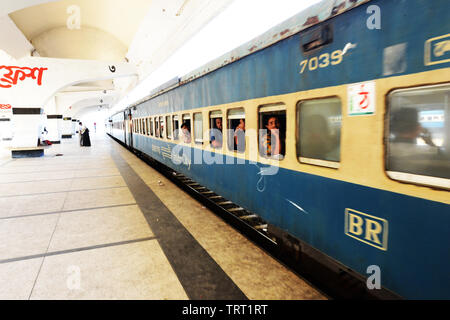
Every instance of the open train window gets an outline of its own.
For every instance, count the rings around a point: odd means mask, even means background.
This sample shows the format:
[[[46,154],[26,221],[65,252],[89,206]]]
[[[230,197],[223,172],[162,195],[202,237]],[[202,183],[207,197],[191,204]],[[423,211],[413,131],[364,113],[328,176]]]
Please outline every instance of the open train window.
[[[165,132],[166,128],[165,127],[164,117],[162,116],[161,115],[159,119],[160,127],[160,138],[165,138],[166,133]]]
[[[236,109],[232,109],[228,110],[228,149],[231,151],[236,151],[241,153],[245,152],[246,145],[245,138],[245,110],[242,108],[238,108]]]
[[[171,116],[166,116],[167,132],[167,137],[168,139],[172,139],[172,123]]]
[[[173,118],[173,136],[174,140],[179,140],[179,116],[177,115],[173,115],[172,120]]]
[[[194,142],[198,144],[203,144],[203,120],[202,113],[194,113]]]
[[[342,122],[342,105],[340,99],[336,97],[331,97],[297,102],[297,156],[300,162],[334,168],[339,168],[340,156],[340,141]]]
[[[184,114],[182,117],[181,133],[183,142],[186,143],[191,143],[191,118],[190,114]]]
[[[280,103],[276,104],[271,104],[259,107],[259,151],[261,156],[280,160],[284,159],[285,153],[286,127],[286,105]]]
[[[223,140],[223,125],[222,112],[219,110],[215,111],[210,112],[210,144],[212,148],[214,148],[218,149],[222,148]]]
[[[149,120],[151,119],[147,118],[145,119],[146,127],[146,135],[150,135],[149,126]]]
[[[160,138],[160,134],[159,119],[160,118],[156,117],[154,118],[155,122],[155,136],[156,138]]]
[[[389,177],[396,180],[450,189],[450,83],[445,85],[425,86],[408,89],[395,90],[388,95],[388,112],[386,130],[386,170]]]
[[[150,135],[153,136],[154,134],[154,125],[153,118],[149,118],[150,128]]]

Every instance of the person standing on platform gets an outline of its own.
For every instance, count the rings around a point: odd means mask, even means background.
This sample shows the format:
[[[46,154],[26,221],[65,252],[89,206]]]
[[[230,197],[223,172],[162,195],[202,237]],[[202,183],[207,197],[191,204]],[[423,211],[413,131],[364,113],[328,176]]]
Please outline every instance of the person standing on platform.
[[[83,138],[82,135],[83,126],[82,122],[79,122],[79,128],[78,130],[80,142],[80,146],[84,145],[82,143]]]
[[[88,147],[92,146],[91,145],[91,143],[89,133],[89,129],[87,127],[83,126],[81,133],[81,146]]]

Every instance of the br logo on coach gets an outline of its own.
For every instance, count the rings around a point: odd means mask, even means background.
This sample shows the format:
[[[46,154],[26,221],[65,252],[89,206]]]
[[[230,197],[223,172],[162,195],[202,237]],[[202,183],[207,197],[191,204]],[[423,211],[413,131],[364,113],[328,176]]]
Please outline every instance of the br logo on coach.
[[[347,208],[345,212],[345,234],[357,240],[379,249],[387,252],[388,244],[388,221],[380,218]]]

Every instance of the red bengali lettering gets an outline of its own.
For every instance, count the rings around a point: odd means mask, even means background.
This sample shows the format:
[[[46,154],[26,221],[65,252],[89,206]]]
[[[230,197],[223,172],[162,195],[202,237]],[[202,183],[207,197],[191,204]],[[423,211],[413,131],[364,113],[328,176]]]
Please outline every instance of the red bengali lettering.
[[[19,81],[24,81],[27,77],[37,81],[37,85],[40,86],[42,85],[42,79],[44,71],[48,70],[48,68],[40,68],[36,67],[32,68],[27,67],[7,66],[0,66],[0,88],[10,88],[15,85],[17,85]]]

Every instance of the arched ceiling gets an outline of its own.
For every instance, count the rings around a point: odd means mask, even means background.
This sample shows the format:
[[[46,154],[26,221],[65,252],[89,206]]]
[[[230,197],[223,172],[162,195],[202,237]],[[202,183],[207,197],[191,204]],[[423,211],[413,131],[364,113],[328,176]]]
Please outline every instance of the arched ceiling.
[[[59,1],[46,3],[30,7],[11,13],[10,17],[26,37],[33,45],[41,57],[69,58],[76,59],[107,60],[112,58],[104,53],[112,48],[119,48],[122,62],[140,25],[150,8],[152,1],[145,0],[63,0]],[[70,24],[77,20],[80,22],[79,29],[73,27],[69,28]],[[79,20],[74,18],[79,11]],[[74,10],[73,6],[80,8]]]
[[[38,56],[48,58],[83,60],[93,60],[107,62],[128,62],[136,67],[137,76],[73,85],[64,88],[61,92],[84,92],[108,90],[116,91],[117,100],[124,96],[159,66],[205,25],[235,0],[58,0],[1,0],[0,17],[0,28],[5,31],[0,37],[0,48],[15,59],[32,56]]]

